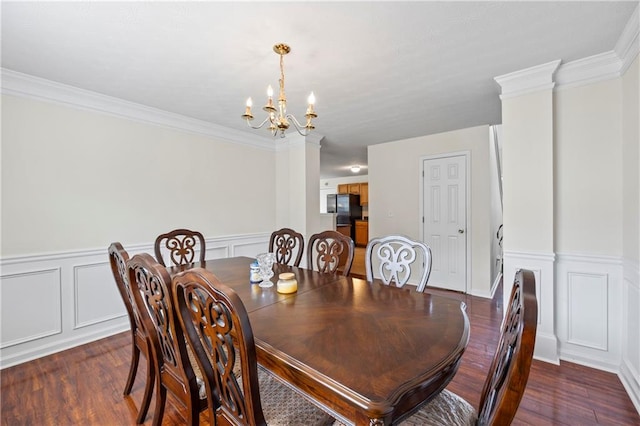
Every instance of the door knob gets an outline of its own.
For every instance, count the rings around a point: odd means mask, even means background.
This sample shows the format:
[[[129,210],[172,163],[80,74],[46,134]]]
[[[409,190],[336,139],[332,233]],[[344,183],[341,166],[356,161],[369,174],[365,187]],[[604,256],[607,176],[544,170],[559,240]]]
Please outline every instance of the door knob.
[[[464,232],[464,230],[463,229],[459,229],[458,232],[459,234],[463,234]]]

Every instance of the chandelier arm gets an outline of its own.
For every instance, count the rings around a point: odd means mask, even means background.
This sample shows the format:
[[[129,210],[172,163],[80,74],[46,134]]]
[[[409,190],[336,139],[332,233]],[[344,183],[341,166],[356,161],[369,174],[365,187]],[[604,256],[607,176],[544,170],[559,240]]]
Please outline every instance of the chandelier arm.
[[[250,120],[246,119],[247,126],[253,129],[259,129],[263,127],[267,122],[269,122],[271,117],[269,116],[257,126],[254,126],[250,124]]]
[[[309,128],[308,130],[306,126],[302,126],[295,117],[291,114],[286,114],[286,118],[290,120],[293,124],[298,133],[302,136],[306,136],[310,133]],[[304,132],[300,129],[305,129],[305,132]]]

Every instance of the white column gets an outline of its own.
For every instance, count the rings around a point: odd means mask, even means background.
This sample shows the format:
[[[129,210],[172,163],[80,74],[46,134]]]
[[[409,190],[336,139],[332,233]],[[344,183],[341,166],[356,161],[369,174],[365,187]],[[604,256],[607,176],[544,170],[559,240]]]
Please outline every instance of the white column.
[[[310,235],[319,231],[320,209],[318,196],[320,181],[319,171],[320,167],[320,142],[324,136],[312,134],[306,137],[290,135],[282,140],[276,140],[277,145],[276,160],[276,228],[289,227],[303,234],[306,241]]]
[[[538,326],[535,357],[558,364],[559,360],[557,337],[555,333],[554,266],[555,259],[554,246],[554,223],[553,90],[554,84],[553,75],[561,61],[552,62],[495,78],[502,89],[503,153],[503,183],[504,205],[503,218],[504,275],[503,296],[505,303],[509,298],[516,269],[523,268],[533,270],[536,278],[538,305]]]

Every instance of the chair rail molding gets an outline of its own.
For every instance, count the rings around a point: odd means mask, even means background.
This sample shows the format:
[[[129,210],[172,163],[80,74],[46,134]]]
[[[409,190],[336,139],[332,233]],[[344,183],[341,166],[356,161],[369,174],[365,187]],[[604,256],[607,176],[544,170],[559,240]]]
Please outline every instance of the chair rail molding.
[[[62,252],[14,256],[0,259],[0,288],[1,296],[0,321],[2,328],[0,339],[0,369],[5,368],[109,336],[130,329],[127,314],[113,277],[108,260],[108,247],[98,249],[94,248]],[[240,256],[254,257],[259,253],[267,250],[270,232],[205,238],[207,249],[206,259]],[[123,244],[131,256],[145,252],[153,255],[153,241],[142,244]],[[30,310],[22,309],[25,291],[40,296],[29,298]]]

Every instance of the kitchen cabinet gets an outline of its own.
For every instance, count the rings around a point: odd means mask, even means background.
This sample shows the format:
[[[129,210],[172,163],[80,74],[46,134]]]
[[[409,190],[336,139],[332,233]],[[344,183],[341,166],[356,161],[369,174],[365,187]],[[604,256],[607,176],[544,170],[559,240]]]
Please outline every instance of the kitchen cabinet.
[[[360,183],[352,183],[338,184],[337,189],[337,194],[355,194],[360,196],[360,205],[368,204],[368,182],[364,182]]]
[[[355,246],[365,247],[368,243],[369,238],[368,225],[368,221],[360,220],[355,220]]]
[[[360,205],[368,205],[368,183],[360,183]]]

